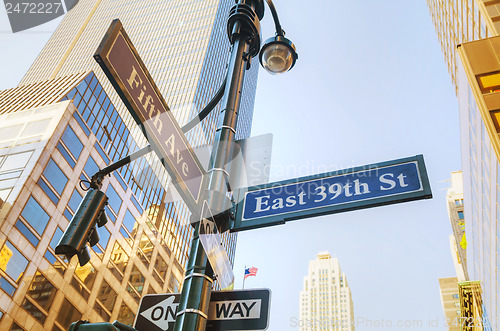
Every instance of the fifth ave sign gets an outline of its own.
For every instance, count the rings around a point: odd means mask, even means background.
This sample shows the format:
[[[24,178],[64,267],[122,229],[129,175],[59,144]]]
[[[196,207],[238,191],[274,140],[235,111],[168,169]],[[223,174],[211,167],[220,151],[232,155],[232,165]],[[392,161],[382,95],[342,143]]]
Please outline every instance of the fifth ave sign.
[[[204,171],[182,131],[129,38],[124,30],[120,21],[116,19],[112,23],[98,48],[94,57],[105,73],[133,117],[143,132],[170,175],[175,186],[192,212],[196,212],[201,194]]]
[[[241,190],[239,194],[241,200],[237,208],[235,226],[232,231],[237,231],[274,225],[293,220],[328,214],[415,200],[432,198],[432,195],[422,154],[417,156],[316,175],[277,182]]]

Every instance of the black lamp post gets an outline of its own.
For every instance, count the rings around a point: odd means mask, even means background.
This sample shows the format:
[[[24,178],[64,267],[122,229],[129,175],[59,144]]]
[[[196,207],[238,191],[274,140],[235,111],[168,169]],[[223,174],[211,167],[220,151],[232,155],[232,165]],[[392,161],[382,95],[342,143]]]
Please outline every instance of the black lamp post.
[[[227,27],[228,36],[232,46],[231,54],[219,121],[215,136],[204,196],[209,205],[220,233],[231,228],[231,212],[232,202],[228,197],[228,182],[230,171],[230,162],[233,156],[237,122],[245,73],[250,66],[251,59],[260,53],[260,60],[264,68],[273,75],[285,72],[292,68],[298,56],[293,43],[284,37],[284,33],[280,26],[274,6],[271,0],[267,0],[273,16],[276,27],[276,36],[266,41],[261,51],[260,21],[264,15],[264,0],[239,0],[230,10]],[[200,222],[196,222],[191,249],[176,319],[174,330],[179,331],[200,331],[205,330],[213,277],[211,269],[207,264],[207,258],[199,238],[199,230]]]

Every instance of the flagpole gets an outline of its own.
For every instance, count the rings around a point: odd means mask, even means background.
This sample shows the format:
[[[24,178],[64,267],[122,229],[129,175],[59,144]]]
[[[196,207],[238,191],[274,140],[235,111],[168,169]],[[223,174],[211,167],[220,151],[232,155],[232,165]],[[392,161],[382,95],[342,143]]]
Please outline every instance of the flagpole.
[[[246,266],[245,264],[244,270],[244,274],[243,285],[242,289],[244,289],[246,276],[245,274],[246,270]]]

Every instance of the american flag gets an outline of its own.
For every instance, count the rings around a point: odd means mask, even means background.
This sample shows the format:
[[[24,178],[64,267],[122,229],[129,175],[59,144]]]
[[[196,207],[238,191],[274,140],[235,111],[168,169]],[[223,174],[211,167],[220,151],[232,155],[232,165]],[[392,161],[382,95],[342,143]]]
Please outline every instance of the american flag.
[[[246,268],[245,271],[244,279],[245,279],[250,276],[256,276],[258,269],[259,268],[252,267],[250,268]]]

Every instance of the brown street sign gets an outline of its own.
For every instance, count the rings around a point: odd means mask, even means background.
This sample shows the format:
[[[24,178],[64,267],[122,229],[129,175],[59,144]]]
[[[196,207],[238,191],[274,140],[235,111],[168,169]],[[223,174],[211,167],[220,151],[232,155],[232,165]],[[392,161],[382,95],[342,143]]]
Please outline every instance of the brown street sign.
[[[118,19],[114,19],[100,44],[94,56],[130,112],[172,178],[173,183],[192,212],[197,212],[202,189],[204,170],[194,153],[185,136],[156,85]]]

